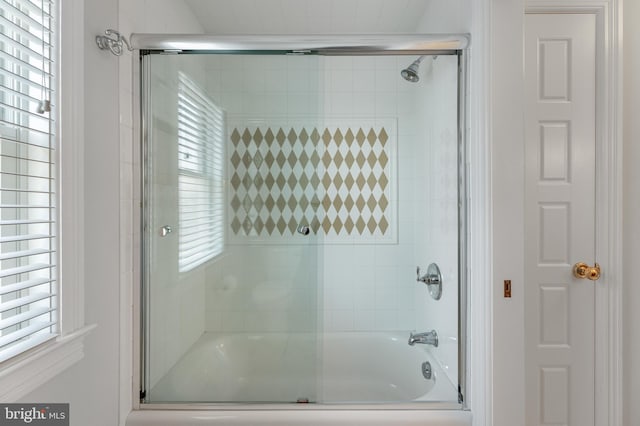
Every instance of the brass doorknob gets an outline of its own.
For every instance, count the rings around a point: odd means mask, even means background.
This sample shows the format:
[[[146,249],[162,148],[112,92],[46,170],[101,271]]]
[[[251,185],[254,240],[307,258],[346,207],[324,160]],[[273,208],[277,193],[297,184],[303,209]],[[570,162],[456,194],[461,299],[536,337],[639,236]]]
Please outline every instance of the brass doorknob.
[[[574,277],[582,279],[586,278],[593,281],[600,279],[601,271],[599,264],[597,263],[592,267],[583,262],[579,262],[574,265],[573,271]]]

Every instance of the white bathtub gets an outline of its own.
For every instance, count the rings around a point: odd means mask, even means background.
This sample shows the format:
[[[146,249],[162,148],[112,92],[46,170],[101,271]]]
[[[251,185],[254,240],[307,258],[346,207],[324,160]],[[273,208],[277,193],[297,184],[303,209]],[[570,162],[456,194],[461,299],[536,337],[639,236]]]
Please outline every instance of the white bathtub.
[[[408,333],[365,332],[351,333],[324,333],[321,340],[314,334],[297,333],[239,334],[222,336],[206,333],[170,371],[149,390],[149,404],[142,404],[141,409],[130,413],[126,426],[164,425],[168,426],[265,424],[280,425],[351,425],[355,424],[432,425],[454,426],[471,424],[471,415],[457,405],[457,386],[451,383],[436,361],[431,358],[428,348],[422,345],[408,346],[407,341]],[[422,363],[430,361],[434,378],[427,380],[422,373]],[[235,401],[254,402],[250,404],[240,404]],[[312,403],[295,403],[306,399]]]

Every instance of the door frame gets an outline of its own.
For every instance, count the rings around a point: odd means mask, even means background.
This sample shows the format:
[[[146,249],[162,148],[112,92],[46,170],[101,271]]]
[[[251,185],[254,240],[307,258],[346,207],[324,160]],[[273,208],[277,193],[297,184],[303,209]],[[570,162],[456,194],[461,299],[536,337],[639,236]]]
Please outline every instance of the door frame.
[[[596,16],[597,46],[596,95],[596,259],[603,267],[603,277],[595,284],[595,425],[622,425],[623,402],[622,375],[622,325],[623,321],[622,308],[622,240],[622,162],[623,158],[622,131],[622,48],[621,38],[622,22],[622,1],[614,0],[578,1],[526,0],[525,14],[591,14]]]

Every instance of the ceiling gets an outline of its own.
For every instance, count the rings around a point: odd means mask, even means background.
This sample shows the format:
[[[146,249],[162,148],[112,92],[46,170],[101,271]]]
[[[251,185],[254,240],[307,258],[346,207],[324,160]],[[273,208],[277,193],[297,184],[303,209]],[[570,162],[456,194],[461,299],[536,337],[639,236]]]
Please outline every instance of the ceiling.
[[[416,31],[424,15],[434,0],[185,0],[207,34],[328,34],[411,33]]]

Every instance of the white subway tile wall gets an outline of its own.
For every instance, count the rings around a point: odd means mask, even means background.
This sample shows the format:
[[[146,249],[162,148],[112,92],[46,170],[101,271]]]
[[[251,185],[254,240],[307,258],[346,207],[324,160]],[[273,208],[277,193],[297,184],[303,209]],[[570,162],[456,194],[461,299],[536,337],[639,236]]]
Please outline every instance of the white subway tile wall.
[[[391,245],[353,235],[332,242],[317,236],[305,239],[294,233],[275,250],[267,239],[250,246],[232,245],[224,258],[210,266],[207,287],[207,330],[214,332],[244,331],[257,332],[305,330],[312,331],[438,330],[446,343],[457,337],[457,62],[455,57],[442,56],[435,60],[424,60],[421,83],[413,84],[401,79],[399,71],[413,61],[414,57],[293,57],[283,58],[256,56],[221,57],[208,61],[207,74],[211,96],[220,100],[229,117],[254,118],[254,127],[312,118],[337,121],[359,127],[362,121],[391,120],[397,123],[397,148],[391,155],[395,176],[388,184],[394,188],[389,204],[398,208],[393,222],[398,234]],[[444,277],[444,297],[438,302],[431,299],[425,286],[416,282],[416,265],[425,270],[430,262],[438,262]],[[457,353],[452,353],[447,365],[457,366]],[[443,354],[450,348],[444,343]]]

